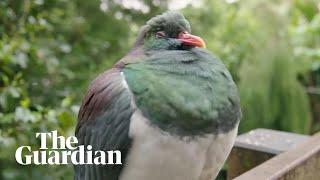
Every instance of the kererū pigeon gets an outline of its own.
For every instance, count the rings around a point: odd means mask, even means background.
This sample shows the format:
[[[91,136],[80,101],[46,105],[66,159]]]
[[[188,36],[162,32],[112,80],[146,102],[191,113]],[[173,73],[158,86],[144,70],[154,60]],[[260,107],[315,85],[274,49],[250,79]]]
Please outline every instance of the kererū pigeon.
[[[80,145],[91,145],[93,150],[100,150],[104,151],[113,150],[121,150],[122,165],[75,165],[75,180],[82,180],[210,180],[215,178],[222,167],[233,145],[236,136],[241,114],[239,97],[237,88],[230,74],[222,62],[205,49],[205,42],[199,37],[191,34],[191,28],[189,22],[179,12],[167,12],[152,18],[141,28],[136,41],[130,52],[120,60],[110,69],[101,74],[91,83],[81,106],[75,133]]]

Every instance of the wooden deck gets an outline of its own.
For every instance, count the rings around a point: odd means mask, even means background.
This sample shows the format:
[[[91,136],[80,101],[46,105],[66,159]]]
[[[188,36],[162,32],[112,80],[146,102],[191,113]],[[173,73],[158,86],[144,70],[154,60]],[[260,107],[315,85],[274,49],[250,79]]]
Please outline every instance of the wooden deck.
[[[228,179],[243,180],[252,180],[250,179],[259,180],[274,180],[278,179],[285,180],[320,180],[320,135],[308,136],[289,133],[279,134],[284,132],[274,131],[270,131],[261,133],[260,129],[260,135],[256,136],[252,134],[240,135],[237,140],[236,144],[228,160]],[[271,134],[266,136],[270,138],[261,140],[261,134]],[[259,134],[259,129],[256,133]],[[247,141],[243,140],[250,139]]]

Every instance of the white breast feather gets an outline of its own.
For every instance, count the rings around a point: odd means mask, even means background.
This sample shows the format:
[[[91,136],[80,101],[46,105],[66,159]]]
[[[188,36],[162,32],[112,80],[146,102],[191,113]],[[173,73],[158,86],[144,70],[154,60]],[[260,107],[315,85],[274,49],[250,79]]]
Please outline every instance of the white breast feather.
[[[120,180],[211,180],[216,177],[223,165],[234,143],[235,138],[237,134],[238,125],[232,130],[225,134],[212,135],[207,135],[203,137],[191,139],[187,138],[183,139],[171,135],[153,126],[151,126],[149,120],[143,116],[140,110],[136,110],[132,115],[130,124],[129,135],[133,140],[131,149],[129,151],[124,168],[121,173]],[[124,78],[123,83],[126,88],[129,88]],[[133,106],[135,106],[133,99],[132,101]]]

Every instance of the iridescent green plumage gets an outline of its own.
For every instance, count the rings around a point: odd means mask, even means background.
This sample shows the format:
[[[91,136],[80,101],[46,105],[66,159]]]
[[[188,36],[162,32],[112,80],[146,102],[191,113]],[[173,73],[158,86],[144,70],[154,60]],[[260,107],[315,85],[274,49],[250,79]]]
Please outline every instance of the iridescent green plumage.
[[[237,93],[237,89],[229,73],[222,62],[203,49],[195,48],[187,51],[179,50],[166,50],[158,51],[149,56],[141,62],[127,65],[123,71],[130,89],[133,92],[137,106],[152,123],[164,130],[179,135],[200,135],[208,133],[218,133],[232,129],[239,119],[240,115],[239,98]]]

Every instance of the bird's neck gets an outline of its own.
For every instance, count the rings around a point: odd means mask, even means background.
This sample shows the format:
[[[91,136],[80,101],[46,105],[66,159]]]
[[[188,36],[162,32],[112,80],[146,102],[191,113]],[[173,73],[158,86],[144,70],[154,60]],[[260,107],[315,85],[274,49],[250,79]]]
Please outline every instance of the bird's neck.
[[[118,66],[122,67],[124,65],[138,62],[145,58],[146,56],[146,54],[142,46],[136,46],[134,47],[121,59],[114,65],[114,67],[118,67]]]

